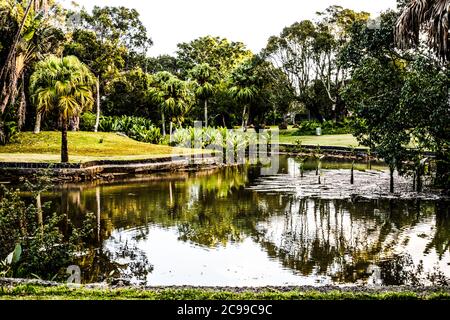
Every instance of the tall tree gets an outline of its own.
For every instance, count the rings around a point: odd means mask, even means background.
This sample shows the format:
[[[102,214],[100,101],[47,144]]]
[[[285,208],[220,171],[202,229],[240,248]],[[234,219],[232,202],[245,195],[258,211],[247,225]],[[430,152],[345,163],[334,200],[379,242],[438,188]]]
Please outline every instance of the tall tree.
[[[347,85],[344,92],[345,100],[354,115],[353,133],[362,144],[368,146],[374,151],[389,165],[391,176],[390,191],[394,193],[394,169],[401,169],[403,161],[407,159],[407,149],[411,139],[410,133],[406,130],[407,126],[404,115],[398,112],[401,101],[401,92],[404,81],[404,66],[402,62],[388,57],[368,57],[363,60],[359,66],[353,73],[351,81]]]
[[[19,129],[25,123],[26,105],[26,95],[25,88],[27,80],[26,71],[36,59],[47,53],[56,52],[55,48],[59,47],[64,38],[60,30],[53,26],[60,16],[53,1],[41,0],[20,1],[4,0],[0,2],[0,119],[0,137],[2,141],[8,140],[4,133],[4,122],[8,112],[17,115],[16,121]],[[48,13],[50,9],[54,11],[52,15]],[[19,103],[15,104],[18,97]]]
[[[140,19],[139,13],[134,9],[130,9],[122,6],[118,7],[102,7],[94,6],[92,13],[82,10],[80,14],[81,22],[81,27],[86,30],[90,30],[96,33],[101,42],[108,40],[119,45],[124,46],[131,52],[136,52],[145,55],[149,48],[153,43],[147,32],[146,28]]]
[[[105,90],[114,79],[118,78],[121,71],[132,70],[138,65],[145,64],[148,48],[152,45],[152,41],[136,10],[123,7],[95,7],[90,14],[84,10],[80,12],[68,12],[69,21],[78,21],[71,24],[71,41],[66,44],[65,55],[75,55],[87,64],[98,80],[97,99],[96,98],[97,111],[96,124],[93,131],[98,130],[98,125],[101,109],[100,105],[102,100],[106,100],[106,105],[111,105],[112,101],[107,99],[109,93]]]
[[[180,126],[183,121],[186,114],[192,106],[192,93],[191,88],[188,82],[179,79],[175,76],[168,72],[160,72],[152,76],[151,85],[149,92],[150,100],[158,104],[160,109],[163,136],[166,136],[166,116],[171,116],[171,121],[176,120]]]
[[[255,59],[250,59],[245,61],[240,65],[231,73],[229,81],[230,81],[230,87],[229,91],[231,96],[242,106],[242,130],[247,131],[248,122],[250,117],[250,110],[251,102],[255,99],[259,92],[260,88],[258,84],[258,78],[255,73]]]
[[[243,43],[237,42],[231,42],[227,39],[223,38],[208,36],[204,36],[187,43],[182,43],[178,44],[177,56],[182,78],[183,77],[187,76],[188,72],[198,65],[205,63],[216,69],[221,77],[227,76],[232,70],[242,62],[253,55],[245,46]]]
[[[332,108],[336,118],[344,114],[339,91],[348,75],[347,71],[339,62],[340,49],[350,40],[349,31],[354,23],[367,21],[369,14],[362,12],[357,12],[337,6],[331,6],[323,12],[317,13],[320,19],[317,23],[309,20],[297,22],[283,29],[279,36],[270,36],[266,48],[262,51],[265,57],[285,73],[289,80],[289,86],[295,89],[295,102],[305,105],[315,118],[323,121],[324,115],[315,103],[307,103],[312,91],[325,91],[327,99],[331,101]],[[320,82],[325,90],[318,90],[314,88]]]
[[[139,68],[122,72],[107,83],[105,90],[107,97],[104,102],[103,110],[105,114],[118,116],[123,115],[136,116],[148,118],[158,121],[158,113],[152,108],[154,104],[151,103],[148,98],[148,93],[150,88],[152,77],[148,74],[144,72]],[[133,101],[132,105],[129,101]]]
[[[448,105],[448,97],[450,86],[448,70],[426,51],[402,51],[395,47],[394,28],[399,13],[391,11],[381,15],[379,28],[375,29],[360,26],[356,28],[346,56],[352,67],[352,76],[343,93],[346,102],[354,116],[354,132],[360,141],[374,149],[389,165],[403,173],[412,169],[420,176],[421,172],[420,165],[421,150],[436,151],[437,170],[435,183],[447,188],[450,184],[449,163],[450,115]],[[405,160],[415,165],[405,167]],[[418,150],[410,149],[413,142]]]
[[[285,72],[290,82],[295,89],[296,95],[299,100],[306,89],[312,77],[313,67],[313,57],[312,44],[314,39],[314,35],[316,31],[316,27],[312,21],[306,20],[305,21],[297,22],[288,27],[284,28],[279,36],[273,36],[269,38],[267,46],[264,51],[265,56],[277,67]]]
[[[204,123],[205,127],[208,127],[208,99],[212,97],[216,89],[216,86],[218,82],[218,74],[217,70],[206,63],[204,63],[194,67],[189,73],[188,77],[195,81],[195,94],[198,99],[203,100],[204,104]]]
[[[54,56],[50,56],[36,65],[35,71],[31,77],[30,82],[30,91],[32,95],[32,100],[37,109],[37,113],[41,114],[49,112],[55,112],[59,117],[61,124],[62,139],[61,148],[61,163],[69,162],[67,134],[68,122],[71,117],[80,115],[83,111],[91,109],[94,103],[92,87],[95,83],[95,78],[88,68],[75,57],[71,56],[60,58]]]
[[[101,41],[95,32],[77,28],[69,34],[71,40],[66,43],[64,50],[64,54],[77,56],[81,61],[87,65],[97,78],[98,84],[96,91],[96,123],[94,131],[98,128],[97,124],[101,113],[101,103],[108,93],[106,89],[110,83],[119,76],[120,70],[124,68],[127,51],[125,47],[118,44],[107,39]]]

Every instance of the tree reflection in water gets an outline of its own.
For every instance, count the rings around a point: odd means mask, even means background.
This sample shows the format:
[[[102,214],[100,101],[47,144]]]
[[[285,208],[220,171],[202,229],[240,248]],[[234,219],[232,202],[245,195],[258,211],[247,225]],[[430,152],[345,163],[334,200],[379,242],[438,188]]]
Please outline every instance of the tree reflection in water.
[[[71,219],[81,224],[86,213],[93,212],[97,214],[99,227],[97,239],[92,245],[94,254],[86,256],[84,263],[87,281],[96,281],[103,278],[114,270],[122,270],[122,274],[143,280],[152,269],[151,261],[139,247],[140,242],[148,238],[150,227],[176,230],[179,241],[191,243],[195,246],[213,249],[250,239],[258,244],[270,257],[295,274],[306,276],[325,276],[337,283],[413,284],[431,281],[444,283],[450,275],[450,223],[448,203],[392,200],[375,200],[367,201],[304,199],[292,195],[280,193],[257,193],[244,188],[258,176],[257,168],[226,168],[216,173],[182,173],[140,181],[122,182],[100,185],[70,185],[43,196],[54,201],[59,211],[68,212]],[[134,237],[123,242],[121,231],[135,229]]]

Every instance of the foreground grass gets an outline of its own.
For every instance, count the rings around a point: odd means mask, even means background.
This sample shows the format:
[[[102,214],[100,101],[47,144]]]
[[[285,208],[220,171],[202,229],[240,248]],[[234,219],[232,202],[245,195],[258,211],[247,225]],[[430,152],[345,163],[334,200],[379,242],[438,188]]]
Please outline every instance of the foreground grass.
[[[446,292],[437,293],[395,292],[381,292],[377,293],[332,291],[328,292],[310,291],[293,291],[283,292],[270,289],[261,292],[247,291],[242,292],[220,291],[205,289],[166,289],[150,290],[128,289],[88,289],[81,287],[70,287],[66,286],[52,287],[45,287],[34,285],[23,285],[14,287],[0,287],[0,299],[17,299],[38,300],[42,299],[51,300],[157,300],[450,300],[450,293]]]
[[[69,132],[68,137],[69,157],[71,162],[75,163],[92,161],[97,160],[137,160],[164,157],[173,155],[190,154],[195,152],[190,149],[176,148],[139,142],[123,136],[114,133],[74,132]],[[57,132],[42,132],[39,134],[34,134],[30,132],[25,132],[19,134],[15,142],[4,146],[0,146],[0,162],[50,162],[55,163],[60,161],[61,133]]]

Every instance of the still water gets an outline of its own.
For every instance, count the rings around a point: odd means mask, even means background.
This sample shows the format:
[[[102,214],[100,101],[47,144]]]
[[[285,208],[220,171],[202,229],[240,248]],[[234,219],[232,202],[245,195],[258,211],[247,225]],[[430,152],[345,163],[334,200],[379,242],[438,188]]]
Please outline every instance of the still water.
[[[424,200],[388,199],[355,199],[340,191],[348,185],[349,163],[324,163],[321,184],[318,184],[313,163],[306,163],[303,178],[299,173],[300,164],[295,158],[282,157],[278,175],[262,177],[257,167],[227,168],[211,172],[163,174],[106,184],[73,184],[63,186],[43,195],[44,200],[52,201],[52,210],[67,212],[71,220],[80,225],[88,213],[95,214],[97,225],[97,242],[93,251],[81,260],[84,282],[103,281],[107,276],[118,276],[149,285],[254,286],[277,285],[372,284],[384,285],[445,283],[450,276],[450,219],[448,202]],[[364,190],[369,181],[382,177],[383,166],[374,166],[368,171],[365,163],[357,166],[353,192]],[[319,188],[319,193],[304,192]]]

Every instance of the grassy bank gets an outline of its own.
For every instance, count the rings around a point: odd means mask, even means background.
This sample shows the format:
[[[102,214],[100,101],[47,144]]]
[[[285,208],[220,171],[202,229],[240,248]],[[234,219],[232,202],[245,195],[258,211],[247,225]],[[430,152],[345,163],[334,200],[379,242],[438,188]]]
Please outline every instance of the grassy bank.
[[[75,163],[92,161],[97,160],[134,160],[156,158],[182,154],[190,154],[194,151],[189,149],[176,148],[139,142],[123,136],[114,133],[74,132],[69,132],[68,137],[69,157],[71,162]],[[61,134],[58,132],[42,132],[39,134],[34,134],[30,132],[25,132],[19,134],[14,142],[5,146],[0,146],[0,162],[60,162]]]
[[[37,300],[41,299],[60,300],[139,300],[143,299],[148,300],[450,300],[450,293],[446,292],[374,292],[328,291],[330,292],[310,291],[288,291],[284,292],[271,289],[256,291],[248,291],[238,292],[204,289],[160,289],[150,290],[128,289],[91,289],[62,286],[56,287],[45,287],[33,285],[20,285],[22,286],[0,288],[0,299],[24,299]]]
[[[156,145],[139,142],[129,138],[114,133],[72,132],[68,133],[70,163],[76,163],[100,160],[137,160],[164,157],[173,155],[190,154],[197,152],[190,149],[178,148],[174,148],[163,145]],[[42,132],[39,134],[34,134],[30,132],[25,132],[19,134],[13,143],[4,146],[0,146],[0,162],[45,162],[55,163],[60,162],[61,134],[58,132]],[[358,144],[355,138],[351,135],[300,136],[291,135],[295,132],[294,130],[280,131],[280,143],[295,144],[297,140],[301,140],[303,145],[338,146],[357,146]]]
[[[360,146],[358,142],[355,137],[350,134],[329,135],[315,136],[299,136],[293,135],[293,132],[287,131],[280,131],[279,139],[280,143],[293,144],[300,140],[303,145],[311,145],[330,146],[349,147],[351,146],[356,147]]]

